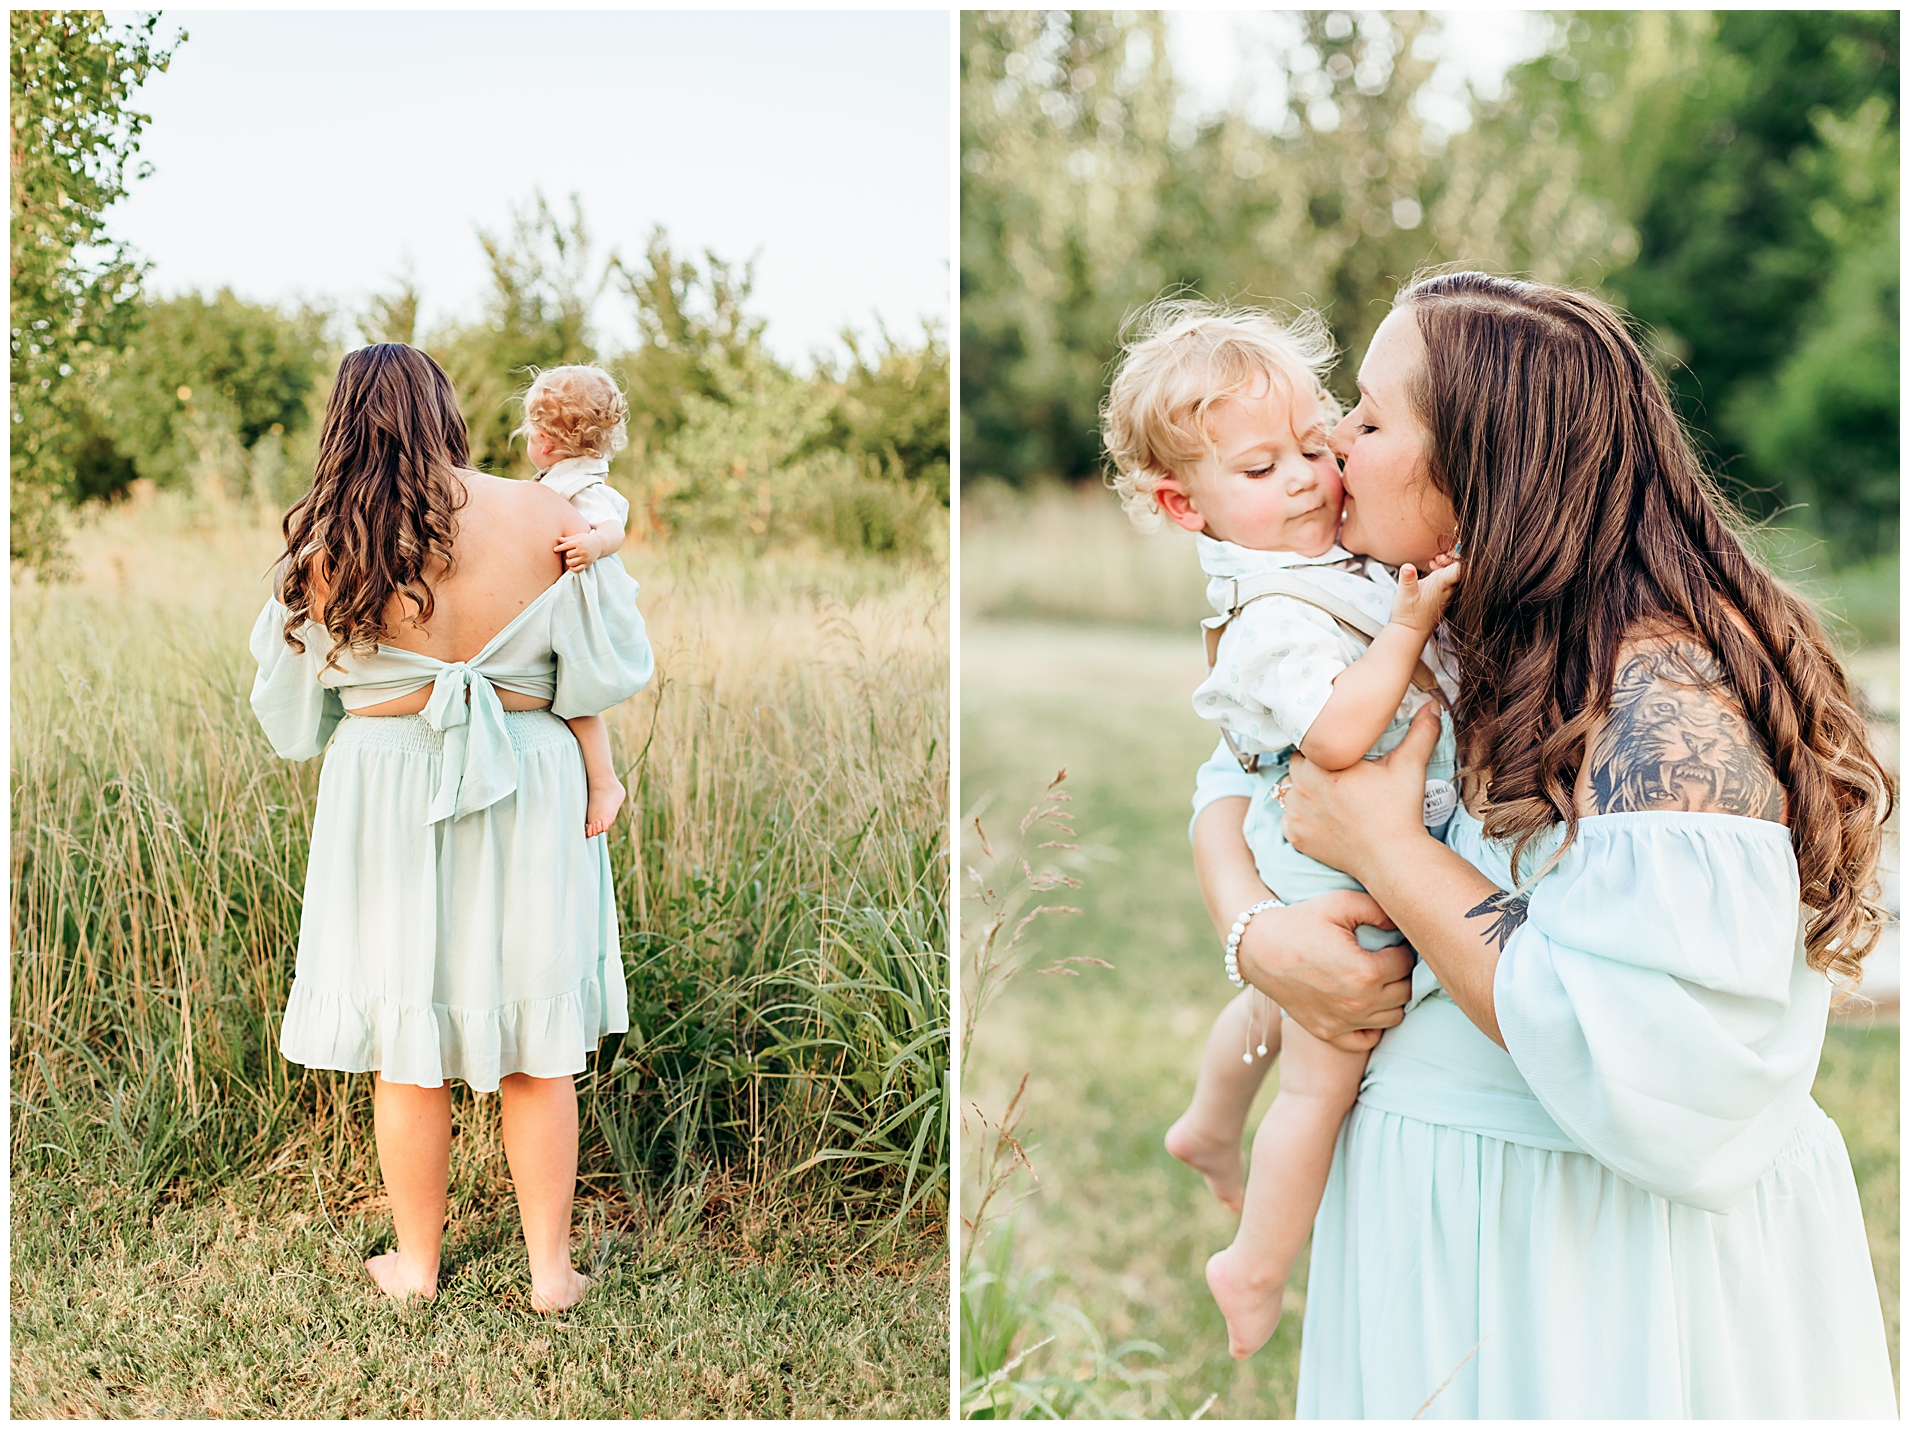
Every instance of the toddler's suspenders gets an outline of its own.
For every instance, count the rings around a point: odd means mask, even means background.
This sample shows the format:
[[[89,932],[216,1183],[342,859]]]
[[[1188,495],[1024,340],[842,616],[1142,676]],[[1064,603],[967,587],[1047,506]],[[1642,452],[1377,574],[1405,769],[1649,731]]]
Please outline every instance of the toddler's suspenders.
[[[1233,592],[1227,613],[1202,620],[1209,672],[1215,667],[1222,632],[1247,605],[1274,595],[1285,596],[1324,611],[1365,646],[1384,628],[1363,611],[1291,571],[1271,571],[1232,580]],[[1230,732],[1222,726],[1222,737],[1244,771],[1251,774],[1260,770],[1261,754],[1243,755]],[[1439,685],[1422,657],[1412,674],[1412,685],[1427,693],[1440,696]]]

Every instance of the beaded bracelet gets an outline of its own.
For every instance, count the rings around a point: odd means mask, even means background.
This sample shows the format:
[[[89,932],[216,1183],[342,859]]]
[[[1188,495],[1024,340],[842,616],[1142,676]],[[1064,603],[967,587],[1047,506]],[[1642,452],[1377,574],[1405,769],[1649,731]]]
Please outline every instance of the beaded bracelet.
[[[1240,914],[1232,926],[1225,945],[1224,967],[1231,984],[1243,990],[1248,986],[1240,974],[1238,964],[1238,949],[1247,926],[1256,915],[1271,908],[1284,907],[1284,902],[1275,896],[1257,903]]]

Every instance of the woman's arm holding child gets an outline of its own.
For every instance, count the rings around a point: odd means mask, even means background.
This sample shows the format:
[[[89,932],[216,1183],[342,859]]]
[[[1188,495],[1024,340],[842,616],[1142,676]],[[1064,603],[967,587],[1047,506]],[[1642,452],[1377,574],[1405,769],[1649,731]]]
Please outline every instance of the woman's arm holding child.
[[[1358,944],[1353,931],[1361,923],[1391,928],[1387,914],[1367,894],[1345,889],[1263,912],[1250,921],[1237,955],[1242,974],[1313,1035],[1351,1052],[1370,1049],[1382,1030],[1400,1022],[1410,994],[1411,955],[1399,945],[1369,951]],[[1204,899],[1222,941],[1239,913],[1269,897],[1242,831],[1248,799],[1233,797],[1216,799],[1196,816],[1193,838],[1196,867]]]
[[[1441,618],[1461,568],[1456,562],[1431,571],[1422,581],[1411,564],[1401,567],[1392,617],[1363,655],[1335,677],[1333,692],[1300,741],[1300,750],[1311,762],[1331,770],[1343,770],[1358,762],[1385,731],[1405,695],[1426,643]]]
[[[1301,758],[1292,762],[1282,827],[1296,849],[1358,878],[1434,971],[1451,998],[1488,1037],[1503,1046],[1491,992],[1499,954],[1523,915],[1523,902],[1502,892],[1484,874],[1429,833],[1419,817],[1424,768],[1440,731],[1435,707],[1420,709],[1404,741],[1381,759],[1334,772]]]

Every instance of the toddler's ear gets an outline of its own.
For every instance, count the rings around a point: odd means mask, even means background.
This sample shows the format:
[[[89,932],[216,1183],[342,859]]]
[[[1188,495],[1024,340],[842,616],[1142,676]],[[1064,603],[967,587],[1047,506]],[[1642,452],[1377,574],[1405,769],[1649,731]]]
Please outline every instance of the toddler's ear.
[[[1196,532],[1204,530],[1206,520],[1193,506],[1189,497],[1176,478],[1166,478],[1155,488],[1154,497],[1161,510],[1171,521],[1189,531]]]

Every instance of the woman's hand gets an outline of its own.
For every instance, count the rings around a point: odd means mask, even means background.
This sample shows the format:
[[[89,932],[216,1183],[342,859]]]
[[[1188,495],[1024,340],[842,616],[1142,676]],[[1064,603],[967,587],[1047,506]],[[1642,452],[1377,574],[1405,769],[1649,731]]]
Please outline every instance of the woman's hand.
[[[1283,788],[1284,830],[1289,841],[1302,853],[1342,871],[1370,887],[1376,881],[1368,875],[1390,859],[1410,857],[1417,843],[1432,840],[1423,823],[1425,767],[1440,734],[1439,710],[1430,703],[1419,710],[1403,743],[1377,761],[1360,760],[1345,770],[1328,771],[1295,752]]]
[[[1347,1050],[1369,1049],[1382,1029],[1398,1024],[1410,992],[1411,955],[1399,946],[1372,951],[1359,947],[1352,930],[1361,922],[1392,928],[1385,913],[1368,895],[1343,890],[1257,915],[1247,927],[1238,954],[1241,976],[1274,999],[1309,1032]],[[1268,897],[1241,829],[1248,800],[1233,797],[1214,801],[1202,811],[1194,826],[1194,852],[1201,889],[1221,941],[1240,912]]]
[[[1243,936],[1237,957],[1242,977],[1273,1000],[1309,1033],[1347,1051],[1367,1051],[1377,1042],[1383,1030],[1401,1023],[1411,990],[1412,955],[1401,945],[1369,951],[1358,944],[1353,930],[1363,923],[1389,930],[1395,926],[1376,901],[1363,892],[1342,889],[1256,915]]]

